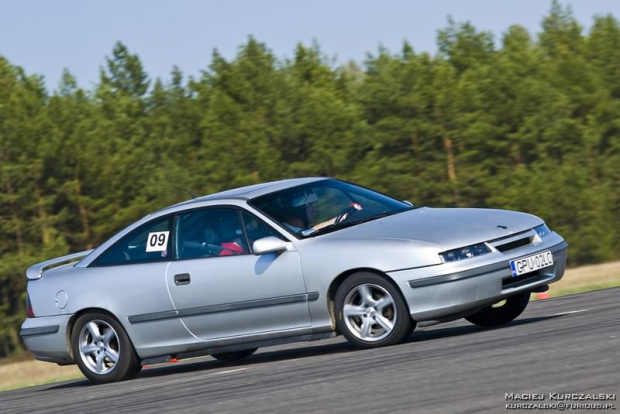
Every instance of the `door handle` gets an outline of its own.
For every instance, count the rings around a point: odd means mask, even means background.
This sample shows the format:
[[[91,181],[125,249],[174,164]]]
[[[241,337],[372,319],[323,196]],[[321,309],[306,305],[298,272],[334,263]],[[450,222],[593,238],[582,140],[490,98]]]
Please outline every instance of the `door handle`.
[[[178,274],[174,276],[174,281],[175,285],[179,286],[180,285],[185,285],[190,284],[190,274],[186,273],[181,273],[183,274]]]

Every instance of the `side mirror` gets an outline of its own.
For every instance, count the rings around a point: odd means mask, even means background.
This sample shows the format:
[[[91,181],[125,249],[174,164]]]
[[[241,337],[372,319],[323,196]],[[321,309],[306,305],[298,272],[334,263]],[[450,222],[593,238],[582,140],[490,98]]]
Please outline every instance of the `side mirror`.
[[[288,249],[289,242],[284,241],[276,237],[272,236],[268,236],[257,240],[252,245],[254,255],[261,255],[269,253],[278,252],[284,251]]]

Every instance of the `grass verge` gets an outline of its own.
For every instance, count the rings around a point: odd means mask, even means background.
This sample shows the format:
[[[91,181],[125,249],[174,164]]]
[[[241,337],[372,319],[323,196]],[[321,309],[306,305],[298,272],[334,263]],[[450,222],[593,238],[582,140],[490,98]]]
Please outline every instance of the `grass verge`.
[[[5,391],[20,388],[57,382],[80,378],[84,378],[76,365],[64,366],[59,366],[55,364],[33,360],[20,360],[23,358],[20,357],[16,358],[4,358],[0,364],[0,391]]]
[[[549,292],[551,297],[556,297],[613,287],[620,286],[620,261],[613,262],[566,269],[563,279],[556,283],[551,284]]]

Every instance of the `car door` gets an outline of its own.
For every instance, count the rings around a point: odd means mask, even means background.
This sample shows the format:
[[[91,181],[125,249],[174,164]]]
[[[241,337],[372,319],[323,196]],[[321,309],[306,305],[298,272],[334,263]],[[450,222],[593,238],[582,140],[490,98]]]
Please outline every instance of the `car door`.
[[[288,251],[258,256],[251,254],[251,244],[255,239],[270,235],[281,236],[266,224],[244,210],[234,207],[217,207],[196,210],[178,214],[176,218],[175,235],[175,261],[168,267],[166,277],[171,297],[181,319],[191,333],[199,338],[207,340],[286,330],[310,326],[308,298],[302,274],[298,251]]]

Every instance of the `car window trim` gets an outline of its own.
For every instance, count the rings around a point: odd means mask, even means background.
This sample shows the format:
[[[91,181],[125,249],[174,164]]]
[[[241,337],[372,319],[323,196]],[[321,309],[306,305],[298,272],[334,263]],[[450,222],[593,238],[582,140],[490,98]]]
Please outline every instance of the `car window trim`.
[[[243,212],[240,210],[238,210],[238,218],[241,224],[241,227],[243,235],[245,242],[248,247],[249,254],[253,254],[253,249],[251,245],[250,244],[249,240],[245,226],[245,223],[243,219]]]

